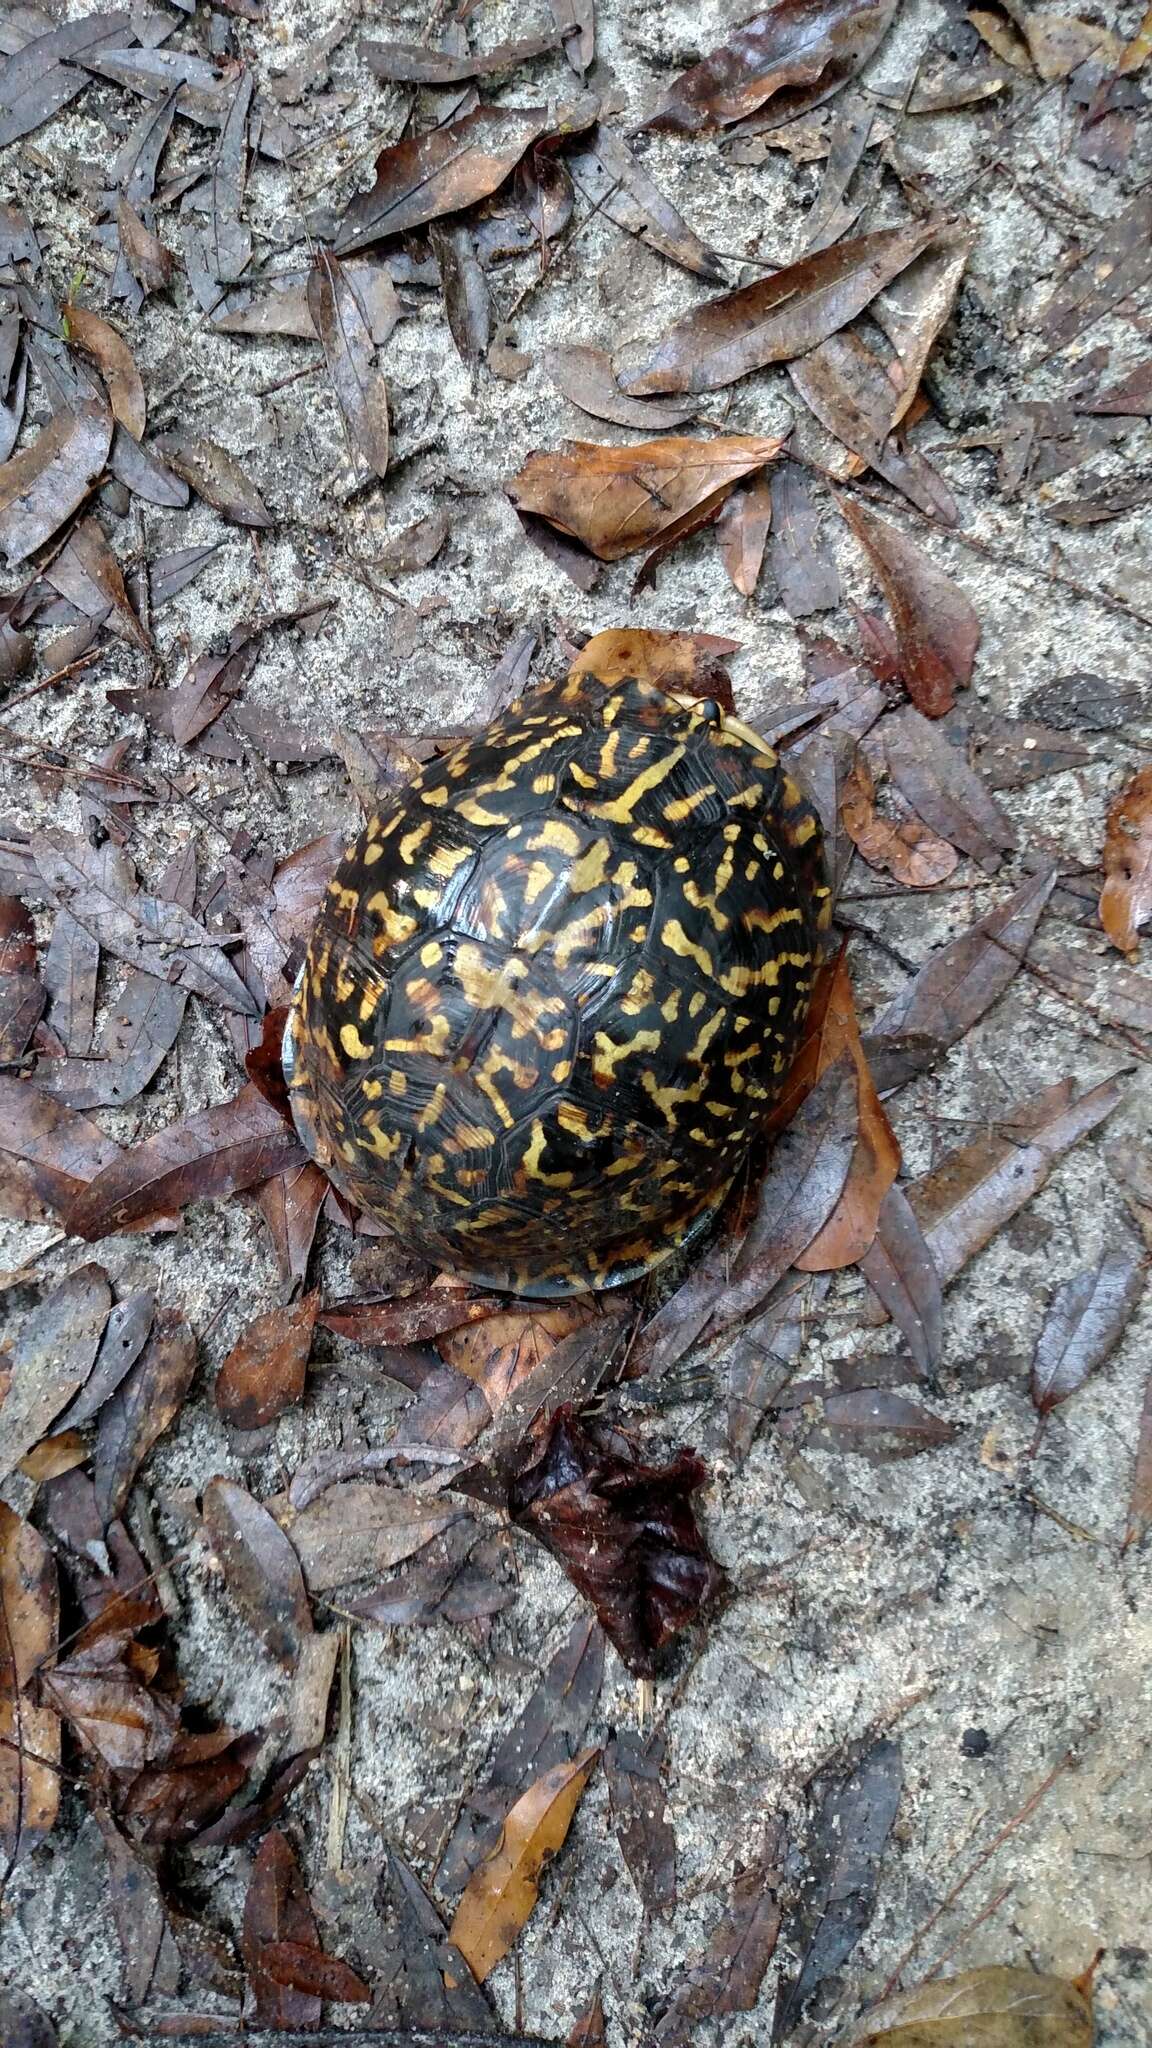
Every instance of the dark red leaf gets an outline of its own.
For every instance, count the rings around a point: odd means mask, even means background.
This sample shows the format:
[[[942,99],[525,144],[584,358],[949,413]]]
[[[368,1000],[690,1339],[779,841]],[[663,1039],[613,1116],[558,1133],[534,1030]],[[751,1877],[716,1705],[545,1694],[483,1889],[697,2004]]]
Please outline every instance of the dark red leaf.
[[[67,1204],[68,1227],[73,1234],[92,1241],[148,1219],[149,1224],[192,1201],[224,1197],[303,1161],[303,1150],[256,1088],[249,1083],[233,1101],[201,1112],[184,1123],[170,1126],[120,1156]]]
[[[896,0],[778,0],[745,22],[727,41],[674,80],[647,126],[686,135],[744,122],[746,133],[787,120],[827,99],[851,79],[877,48],[895,13]]]

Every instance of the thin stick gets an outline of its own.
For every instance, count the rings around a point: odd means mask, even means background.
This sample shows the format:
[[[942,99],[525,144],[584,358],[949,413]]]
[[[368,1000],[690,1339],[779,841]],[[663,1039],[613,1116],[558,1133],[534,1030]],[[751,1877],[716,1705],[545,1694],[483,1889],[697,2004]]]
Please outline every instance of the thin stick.
[[[6,713],[97,660],[105,650],[101,648],[90,651],[6,701],[3,708]]]
[[[961,1932],[941,1955],[937,1962],[921,1982],[929,1982],[938,1975],[943,1966],[981,1924],[994,1913],[1015,1887],[1015,1879],[1004,1886],[1001,1890]]]
[[[1015,1815],[1008,1821],[965,1873],[949,1891],[940,1905],[918,1931],[873,2004],[881,2003],[895,1989],[904,1970],[927,1936],[1010,1835],[1029,1818],[1064,1772],[1074,1766],[1078,1760],[1076,1750],[1069,1749]]]

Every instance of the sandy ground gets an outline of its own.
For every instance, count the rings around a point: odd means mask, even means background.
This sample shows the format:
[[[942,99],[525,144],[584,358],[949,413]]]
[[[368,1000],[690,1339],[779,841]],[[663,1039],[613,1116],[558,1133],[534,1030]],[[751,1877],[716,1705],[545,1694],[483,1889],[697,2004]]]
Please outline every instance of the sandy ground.
[[[563,2036],[602,1971],[612,2044],[639,2040],[654,2000],[709,1933],[735,1863],[774,1811],[797,1819],[812,1768],[872,1729],[892,1728],[904,1743],[905,1791],[872,1922],[851,1963],[841,2021],[878,1990],[954,1883],[1071,1748],[1079,1761],[987,1862],[917,1953],[910,1980],[948,1952],[955,1967],[1006,1960],[1074,1974],[1101,1945],[1099,2042],[1135,2048],[1152,2038],[1149,1552],[1119,1552],[1152,1324],[1148,1305],[1105,1370],[1052,1419],[1033,1465],[1026,1363],[1054,1284],[1132,1226],[1107,1159],[1148,1143],[1149,1067],[1117,1036],[1023,977],[989,1018],[893,1110],[911,1174],[1059,1075],[1083,1085],[1128,1068],[1126,1103],[949,1292],[940,1414],[961,1426],[953,1444],[887,1467],[813,1450],[800,1466],[769,1431],[734,1475],[708,1402],[682,1408],[653,1429],[713,1455],[704,1513],[714,1549],[747,1588],[717,1624],[671,1706],[668,1806],[677,1834],[682,1905],[668,1926],[645,1927],[595,1780],[519,1950],[525,2023]],[[145,512],[140,539],[149,553],[209,538],[223,543],[211,570],[156,618],[165,678],[253,607],[334,599],[322,632],[267,642],[246,693],[321,736],[340,726],[429,730],[482,713],[494,663],[512,635],[534,627],[553,671],[558,637],[630,621],[731,634],[738,705],[749,720],[797,693],[800,643],[771,586],[747,603],[734,595],[707,535],[683,546],[636,602],[625,563],[585,597],[525,545],[500,487],[529,451],[570,435],[615,440],[556,395],[539,362],[550,342],[642,337],[703,295],[697,282],[597,219],[572,239],[514,319],[511,339],[531,360],[520,382],[464,371],[434,302],[408,313],[387,347],[396,459],[387,483],[344,502],[343,436],[322,374],[284,383],[310,356],[309,343],[214,336],[181,285],[130,328],[158,424],[202,430],[242,456],[282,524],[256,544],[195,500],[188,513]],[[1014,712],[1037,685],[1077,668],[1147,687],[1148,628],[1044,575],[1049,565],[1152,616],[1152,572],[1138,514],[1057,536],[1035,498],[1001,499],[991,455],[954,446],[1017,400],[1061,391],[1076,353],[1049,364],[1013,324],[1022,292],[1124,202],[1113,180],[1074,159],[1058,91],[1002,133],[1001,169],[972,178],[972,158],[1011,117],[979,109],[905,123],[900,147],[931,193],[980,230],[960,311],[943,352],[940,385],[953,414],[926,431],[982,555],[935,535],[926,545],[977,604],[984,635],[965,716]],[[181,1606],[174,1630],[188,1691],[243,1728],[263,1725],[279,1691],[189,1531],[189,1502],[215,1472],[269,1494],[308,1449],[379,1438],[402,1395],[364,1379],[368,1355],[321,1343],[307,1404],[283,1417],[264,1451],[241,1455],[208,1398],[216,1367],[248,1319],[279,1297],[270,1244],[249,1203],[193,1208],[176,1237],[110,1239],[98,1249],[119,1292],[149,1284],[206,1333],[194,1396],[145,1472]],[[373,1865],[382,1834],[412,1847],[473,1783],[576,1611],[559,1569],[521,1544],[522,1593],[480,1659],[457,1632],[355,1630],[348,1866]],[[58,1833],[11,1883],[0,1940],[4,1975],[43,2001],[68,2048],[111,2043],[121,1969],[95,1829],[70,1797]],[[141,816],[137,850],[148,879],[192,836],[207,867],[243,827],[278,854],[358,815],[341,765],[252,773],[142,739],[135,757],[171,774],[183,795]],[[657,138],[646,164],[715,248],[777,262],[795,253],[818,173],[775,151],[751,168],[725,164],[714,143]],[[108,91],[0,157],[0,191],[19,196],[38,228],[56,290],[87,260],[89,303],[102,310],[104,256],[89,254],[89,221],[125,99]],[[356,97],[320,125],[349,139],[311,152],[296,180],[261,164],[249,188],[259,256],[285,261],[305,209],[341,200],[399,122],[400,93],[371,82],[351,36],[332,63],[332,88]],[[1148,723],[1088,737],[1091,764],[1003,798],[1029,846],[1070,866],[1097,858],[1108,799],[1146,755]],[[602,7],[595,87],[642,109],[663,79],[737,17],[732,10],[638,4]],[[105,691],[145,679],[140,657],[113,641],[98,664],[14,714],[7,729],[90,759],[127,728]],[[216,1015],[193,1003],[176,1056],[144,1098],[106,1123],[124,1141],[234,1092],[235,1056]],[[990,882],[964,865],[965,888],[854,911],[913,961],[1008,893],[1018,868]],[[347,10],[340,0],[284,0],[267,27],[236,21],[237,44],[260,67],[296,63]],[[451,514],[449,544],[432,566],[372,595],[356,564],[434,506]],[[804,1372],[894,1341],[861,1321],[859,1281],[846,1277],[812,1331]],[[783,431],[792,413],[785,374],[770,370],[721,394],[730,431]],[[288,1822],[313,1880],[323,1874],[331,1774],[323,1759],[294,1798]],[[0,813],[76,825],[79,809],[10,759],[0,763]],[[250,1854],[234,1849],[195,1873],[204,1916],[234,1929]],[[903,81],[944,8],[913,3],[871,68],[872,81]],[[866,1014],[904,980],[890,955],[858,939],[852,963]],[[612,1655],[593,1738],[636,1721],[636,1688]],[[333,1294],[347,1282],[349,1237],[323,1228],[318,1271]],[[538,11],[492,4],[479,25],[484,43],[527,32]],[[1144,351],[1134,325],[1117,320],[1084,340],[1112,343],[1115,376]],[[847,594],[870,597],[860,556],[827,511]],[[770,1970],[760,2007],[728,2024],[730,2043],[765,2039],[775,1978]],[[54,1232],[4,1230],[0,1268],[34,1258]],[[1104,958],[1098,935],[1051,919],[1045,932],[1094,961]],[[79,1259],[68,1243],[47,1250],[41,1270],[57,1278]],[[509,2023],[517,1991],[507,1964],[492,1985]],[[388,9],[393,33],[420,33],[421,9]],[[527,267],[500,276],[506,304],[529,282]],[[973,1726],[992,1738],[978,1759],[960,1748]],[[876,221],[897,211],[887,180]],[[848,893],[877,887],[858,866]],[[523,77],[504,96],[534,97]]]

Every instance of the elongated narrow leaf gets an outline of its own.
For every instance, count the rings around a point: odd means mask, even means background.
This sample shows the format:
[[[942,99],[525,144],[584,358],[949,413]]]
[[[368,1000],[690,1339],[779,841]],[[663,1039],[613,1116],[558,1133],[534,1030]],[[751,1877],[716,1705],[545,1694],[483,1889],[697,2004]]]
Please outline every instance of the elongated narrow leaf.
[[[55,413],[35,442],[0,466],[0,547],[11,567],[21,563],[54,534],[82,502],[107,461],[112,439],[113,413],[103,397],[90,396]]]
[[[615,358],[616,377],[625,391],[635,396],[715,390],[767,365],[799,356],[854,319],[885,284],[925,249],[937,230],[931,222],[880,230],[808,256],[766,278],[711,301],[679,320],[653,346],[644,344]]]
[[[6,1504],[0,1501],[0,1854],[7,1869],[45,1839],[55,1824],[60,1801],[61,1724],[58,1715],[40,1703],[34,1689],[40,1668],[57,1653],[58,1597],[55,1559],[46,1540]],[[38,2048],[34,2034],[8,2033],[0,1993],[0,2036],[18,2048],[25,2039],[29,2048]]]
[[[82,1265],[41,1300],[22,1322],[12,1356],[10,1383],[0,1408],[0,1479],[7,1478],[28,1450],[36,1444],[86,1380],[94,1364],[111,1307],[111,1291],[105,1269],[95,1264]]]
[[[368,322],[355,290],[338,259],[322,248],[317,253],[308,288],[309,310],[324,352],[328,373],[354,444],[379,479],[386,476],[389,452],[389,427],[387,391],[382,372],[375,367],[375,350]]]
[[[336,248],[342,255],[384,238],[402,234],[431,220],[469,207],[498,189],[528,149],[551,125],[548,108],[482,106],[455,122],[386,147],[377,158],[373,188],[352,198],[337,232]]]
[[[312,1634],[312,1618],[300,1565],[291,1542],[271,1513],[240,1485],[219,1476],[210,1481],[203,1494],[204,1524],[230,1593],[243,1618],[264,1643],[271,1655],[291,1671],[299,1664],[304,1638]]]
[[[969,683],[981,632],[979,617],[967,596],[905,535],[852,500],[840,500],[840,510],[868,558],[892,612],[904,681],[915,707],[929,717],[941,717],[955,702],[955,691]]]
[[[167,1214],[191,1201],[221,1197],[251,1186],[303,1160],[303,1150],[275,1110],[250,1083],[230,1102],[202,1111],[184,1123],[173,1124],[119,1156],[114,1163],[96,1175],[68,1207],[68,1228],[76,1235],[91,1240]]]
[[[566,1763],[555,1765],[514,1804],[506,1819],[500,1843],[472,1877],[454,1917],[449,1937],[482,1983],[512,1947],[536,1904],[543,1865],[562,1847],[580,1799],[600,1753],[592,1748]]]
[[[786,120],[826,99],[850,80],[877,47],[895,14],[896,0],[779,0],[744,23],[727,41],[674,80],[647,126],[687,135],[744,122],[751,128],[764,108],[763,125]]]
[[[1123,1245],[1106,1252],[1095,1266],[1065,1281],[1054,1296],[1040,1334],[1032,1364],[1030,1386],[1033,1400],[1040,1414],[1045,1415],[1071,1395],[1107,1359],[1118,1344],[1145,1287],[1145,1262],[1139,1251]]]
[[[97,1503],[105,1526],[120,1516],[139,1468],[154,1444],[179,1414],[196,1368],[196,1340],[179,1310],[165,1308],[157,1314],[146,1348],[127,1378],[100,1414],[94,1463],[94,1475]]]

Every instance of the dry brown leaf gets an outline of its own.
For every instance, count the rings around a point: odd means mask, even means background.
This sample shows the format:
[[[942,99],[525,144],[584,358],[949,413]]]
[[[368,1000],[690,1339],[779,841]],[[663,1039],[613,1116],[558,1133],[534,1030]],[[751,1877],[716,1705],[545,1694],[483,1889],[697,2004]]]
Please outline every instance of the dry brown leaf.
[[[743,23],[728,40],[674,80],[646,126],[688,135],[744,121],[746,133],[786,120],[821,103],[848,82],[873,53],[885,33],[895,10],[895,0],[776,0],[774,4]]]
[[[799,1270],[809,1272],[829,1271],[853,1264],[865,1255],[875,1238],[883,1202],[897,1175],[901,1162],[900,1147],[883,1107],[860,1041],[860,1031],[845,960],[841,957],[828,1009],[824,1044],[825,1054],[833,1060],[846,1050],[856,1067],[858,1129],[846,1182],[827,1220],[794,1262]]]
[[[546,1861],[558,1851],[566,1837],[578,1803],[601,1752],[590,1748],[571,1760],[551,1767],[518,1799],[507,1815],[499,1843],[473,1874],[459,1904],[450,1931],[450,1938],[482,1983],[513,1946],[537,1902],[540,1875]]]
[[[42,1664],[56,1654],[58,1623],[56,1566],[50,1546],[4,1502],[0,1502],[0,1852],[7,1867],[46,1838],[56,1821],[60,1797],[61,1724],[56,1713],[35,1703],[27,1692]]]
[[[113,424],[112,413],[104,398],[93,395],[55,413],[34,442],[0,465],[0,548],[11,567],[20,564],[56,532],[84,500],[106,463],[111,445]]]
[[[569,679],[588,674],[609,685],[631,677],[665,691],[716,697],[726,709],[734,710],[727,676],[717,665],[729,655],[739,651],[741,643],[711,634],[635,628],[608,629],[592,636],[569,669]]]
[[[895,821],[878,812],[875,805],[875,783],[868,757],[858,749],[852,765],[840,783],[840,806],[844,828],[863,857],[875,870],[890,873],[907,888],[921,889],[935,887],[954,873],[960,858],[954,847],[934,832],[911,811]]]
[[[869,513],[854,501],[838,499],[839,510],[866,554],[890,608],[899,646],[903,679],[916,709],[930,717],[940,717],[953,705],[955,690],[969,683],[981,630],[978,616],[965,594],[899,530]]]
[[[249,1324],[222,1364],[215,1385],[216,1406],[225,1417],[237,1429],[252,1430],[268,1425],[302,1396],[320,1297],[317,1290],[294,1303],[273,1308]]]
[[[753,596],[760,575],[772,517],[772,496],[767,476],[759,475],[750,484],[735,488],[722,509],[717,522],[717,534],[722,560],[734,588],[745,597]]]
[[[594,1312],[586,1301],[576,1300],[533,1311],[530,1307],[508,1310],[477,1324],[463,1325],[437,1339],[437,1348],[445,1363],[466,1374],[481,1388],[494,1416],[513,1392],[538,1368],[562,1340],[593,1319]]]
[[[203,1493],[204,1526],[232,1597],[245,1623],[262,1639],[271,1655],[292,1672],[298,1667],[304,1639],[313,1633],[311,1612],[300,1566],[291,1542],[272,1514],[241,1486],[223,1476],[210,1480]]]
[[[178,1309],[160,1309],[141,1357],[100,1413],[94,1457],[94,1478],[97,1502],[105,1526],[121,1515],[138,1470],[154,1444],[179,1414],[195,1371],[197,1359],[195,1336]]]
[[[66,331],[82,352],[94,361],[104,382],[115,419],[139,442],[144,434],[147,414],[145,393],[140,373],[128,344],[113,326],[92,312],[69,301],[62,308]]]
[[[92,1370],[111,1307],[111,1290],[106,1272],[98,1264],[88,1263],[77,1268],[41,1299],[22,1320],[11,1357],[10,1377],[0,1410],[0,1479],[6,1478],[41,1438],[83,1384]]]
[[[1141,768],[1109,808],[1103,854],[1105,880],[1100,899],[1100,922],[1114,946],[1132,957],[1138,950],[1140,928],[1152,913],[1152,768]]]
[[[849,2035],[845,2048],[1091,2048],[1095,2037],[1090,1991],[1083,1979],[1072,1981],[1006,1965],[987,1967],[928,1981],[873,2008]]]
[[[145,294],[164,290],[170,282],[176,266],[174,257],[121,192],[117,205],[117,229],[125,263],[132,276]]]
[[[308,286],[308,306],[324,355],[328,373],[354,444],[379,479],[386,475],[389,455],[389,418],[387,389],[382,372],[375,367],[375,347],[368,318],[352,281],[337,258],[327,249],[318,249]]]
[[[1138,1432],[1136,1454],[1133,1468],[1123,1548],[1141,1543],[1152,1525],[1152,1371],[1146,1384]]]
[[[674,435],[663,440],[620,448],[576,441],[557,451],[533,453],[506,490],[519,511],[537,515],[576,539],[601,560],[613,561],[656,542],[686,517],[715,502],[716,508],[735,483],[774,460],[782,444],[779,439],[755,436],[719,436],[707,442]]]

